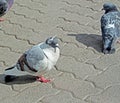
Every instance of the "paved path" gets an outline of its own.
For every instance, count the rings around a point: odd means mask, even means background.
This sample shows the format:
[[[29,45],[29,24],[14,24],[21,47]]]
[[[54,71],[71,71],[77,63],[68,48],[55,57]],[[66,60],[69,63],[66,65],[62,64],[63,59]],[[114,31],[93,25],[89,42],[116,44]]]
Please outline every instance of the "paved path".
[[[101,41],[100,22],[100,18],[103,13],[101,10],[103,3],[108,0],[16,0],[10,12],[7,13],[4,17],[7,21],[0,23],[0,85],[0,103],[119,103],[120,101],[120,45],[117,45],[117,50],[115,54],[111,55],[105,55],[101,53]],[[26,76],[20,78],[12,83],[4,84],[2,80],[2,74],[5,68],[9,67],[14,64],[19,57],[25,50],[38,43],[45,40],[49,36],[56,35],[60,38],[61,52],[61,56],[58,62],[56,67],[44,76],[50,78],[54,78],[53,82],[45,84],[34,81],[31,77]],[[120,5],[120,0],[109,0],[118,5]]]

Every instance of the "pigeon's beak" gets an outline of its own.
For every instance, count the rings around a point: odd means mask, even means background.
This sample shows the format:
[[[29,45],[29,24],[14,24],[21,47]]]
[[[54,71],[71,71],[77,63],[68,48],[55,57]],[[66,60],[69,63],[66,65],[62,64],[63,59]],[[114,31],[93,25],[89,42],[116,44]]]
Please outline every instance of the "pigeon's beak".
[[[53,35],[52,40],[56,38],[56,36],[54,36]]]
[[[104,8],[100,9],[103,10],[104,10]]]

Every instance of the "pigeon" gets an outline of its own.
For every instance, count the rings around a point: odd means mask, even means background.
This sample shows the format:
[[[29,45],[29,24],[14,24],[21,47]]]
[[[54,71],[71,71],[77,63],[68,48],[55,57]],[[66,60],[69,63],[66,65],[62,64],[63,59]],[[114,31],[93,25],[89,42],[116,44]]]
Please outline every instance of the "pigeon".
[[[56,37],[50,37],[46,39],[45,42],[40,43],[34,46],[25,52],[23,54],[18,60],[16,64],[13,66],[5,70],[4,75],[5,73],[5,75],[4,79],[6,83],[9,82],[13,81],[15,78],[16,77],[20,76],[29,75],[36,76],[36,79],[41,82],[46,83],[50,81],[50,80],[43,77],[42,75],[53,68],[53,66],[55,66],[57,61],[59,58],[60,54],[60,50],[58,42],[58,38]]]
[[[120,31],[120,13],[117,8],[116,5],[115,5],[112,3],[108,3],[110,2],[106,3],[103,5],[103,9],[101,10],[105,10],[105,12],[101,18],[101,24],[102,40],[103,44],[102,51],[104,54],[110,54],[115,53],[115,45],[118,40],[119,43]]]
[[[12,7],[14,0],[0,0],[0,17],[1,17],[7,13],[7,10],[8,12],[11,7]],[[4,21],[4,19],[2,18],[0,18],[0,21]]]

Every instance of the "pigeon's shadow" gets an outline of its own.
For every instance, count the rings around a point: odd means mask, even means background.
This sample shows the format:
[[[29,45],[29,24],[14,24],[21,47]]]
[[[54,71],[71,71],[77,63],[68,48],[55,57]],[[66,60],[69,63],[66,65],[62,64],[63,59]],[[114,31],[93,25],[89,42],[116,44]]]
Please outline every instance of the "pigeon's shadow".
[[[17,77],[12,81],[7,83],[5,83],[4,79],[5,75],[4,74],[0,74],[0,83],[8,85],[19,84],[24,84],[31,83],[36,81],[36,78],[37,77],[28,75]]]
[[[81,43],[87,46],[87,47],[91,47],[95,49],[96,51],[101,52],[102,46],[102,37],[100,35],[94,34],[68,34],[68,36],[76,37],[75,38],[76,40]]]

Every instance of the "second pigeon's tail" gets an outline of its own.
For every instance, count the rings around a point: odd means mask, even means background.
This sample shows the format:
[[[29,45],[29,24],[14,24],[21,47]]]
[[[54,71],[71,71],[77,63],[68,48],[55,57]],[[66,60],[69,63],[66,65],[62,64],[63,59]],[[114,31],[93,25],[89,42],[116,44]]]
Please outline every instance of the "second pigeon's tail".
[[[6,75],[17,76],[22,76],[27,74],[27,72],[18,70],[19,69],[15,66],[17,65],[14,66],[9,68],[5,70],[4,74]]]

